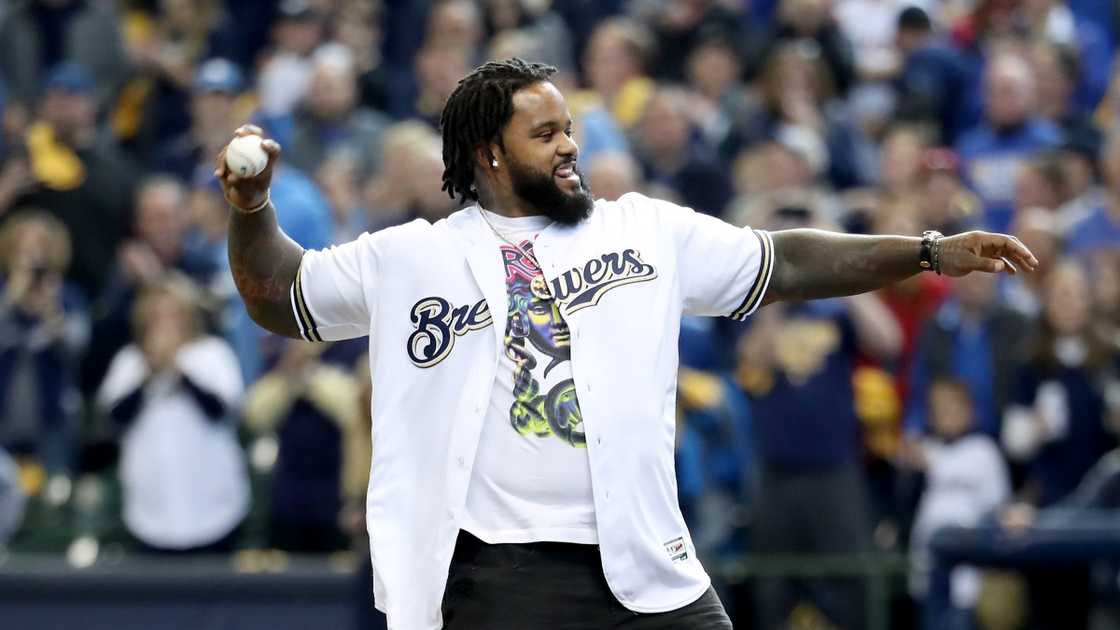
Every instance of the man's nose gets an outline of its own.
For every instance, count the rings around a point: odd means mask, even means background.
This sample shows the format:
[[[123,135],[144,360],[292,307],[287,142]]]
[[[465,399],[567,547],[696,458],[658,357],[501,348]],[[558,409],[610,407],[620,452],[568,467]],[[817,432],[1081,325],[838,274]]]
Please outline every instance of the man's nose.
[[[575,157],[578,156],[579,147],[573,136],[564,135],[564,140],[560,145],[557,152],[562,155]]]

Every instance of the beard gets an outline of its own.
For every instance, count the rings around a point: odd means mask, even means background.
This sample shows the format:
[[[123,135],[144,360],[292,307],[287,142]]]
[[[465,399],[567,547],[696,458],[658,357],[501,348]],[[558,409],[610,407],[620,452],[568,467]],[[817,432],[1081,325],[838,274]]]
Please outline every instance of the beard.
[[[560,188],[551,172],[544,172],[521,164],[507,158],[511,183],[515,194],[547,217],[563,225],[575,225],[589,216],[594,203],[591,193],[582,174],[573,163],[573,170],[579,177],[579,186],[574,192],[568,193]]]

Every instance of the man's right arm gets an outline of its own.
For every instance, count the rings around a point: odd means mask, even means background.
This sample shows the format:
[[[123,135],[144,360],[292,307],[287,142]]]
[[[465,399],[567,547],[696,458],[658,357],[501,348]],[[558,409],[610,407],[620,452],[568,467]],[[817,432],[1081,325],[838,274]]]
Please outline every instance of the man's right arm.
[[[301,338],[290,298],[290,291],[297,276],[304,250],[280,229],[274,209],[269,199],[269,188],[273,171],[281,149],[275,141],[265,140],[262,146],[269,156],[266,168],[255,176],[242,178],[230,172],[225,163],[225,151],[219,154],[215,171],[227,201],[231,205],[228,244],[230,268],[237,288],[252,319],[263,328],[287,337]],[[246,124],[235,132],[236,136],[263,135],[260,128]]]
[[[290,291],[297,274],[304,250],[280,229],[272,203],[267,203],[263,209],[250,213],[231,207],[229,230],[229,263],[235,283],[250,316],[257,324],[270,331],[288,337],[301,338],[290,300]]]

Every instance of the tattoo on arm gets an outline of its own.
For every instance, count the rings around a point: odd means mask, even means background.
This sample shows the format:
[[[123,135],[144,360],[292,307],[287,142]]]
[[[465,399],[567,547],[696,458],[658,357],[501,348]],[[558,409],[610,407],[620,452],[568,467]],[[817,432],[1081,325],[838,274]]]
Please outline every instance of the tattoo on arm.
[[[782,300],[801,300],[852,295],[874,290],[906,278],[920,271],[918,263],[921,239],[916,237],[851,235],[812,229],[791,229],[771,233],[774,246],[775,261],[773,274],[764,303]]]
[[[261,326],[277,334],[300,339],[299,329],[291,306],[289,292],[297,273],[304,250],[279,228],[274,208],[270,204],[258,212],[250,213],[230,209],[229,260],[234,281],[252,319]]]

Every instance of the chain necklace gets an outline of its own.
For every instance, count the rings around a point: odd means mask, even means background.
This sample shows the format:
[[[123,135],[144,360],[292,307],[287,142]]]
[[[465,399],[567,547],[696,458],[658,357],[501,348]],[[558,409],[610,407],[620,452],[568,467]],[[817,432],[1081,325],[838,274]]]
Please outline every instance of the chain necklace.
[[[534,296],[543,300],[551,300],[552,296],[545,279],[543,275],[543,271],[539,262],[533,252],[522,247],[507,237],[495,227],[486,215],[486,211],[479,206],[478,210],[487,225],[498,238],[513,247],[531,261],[538,269],[539,273],[533,277],[530,283],[530,289]]]

